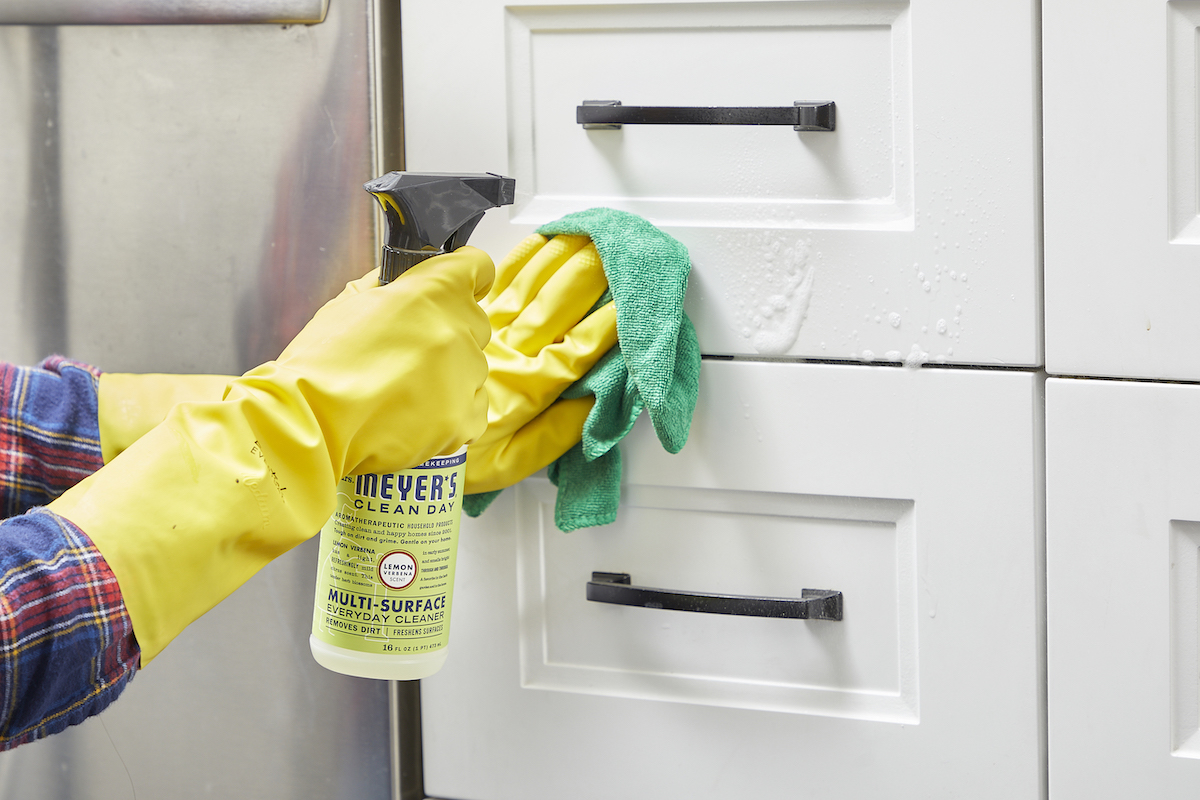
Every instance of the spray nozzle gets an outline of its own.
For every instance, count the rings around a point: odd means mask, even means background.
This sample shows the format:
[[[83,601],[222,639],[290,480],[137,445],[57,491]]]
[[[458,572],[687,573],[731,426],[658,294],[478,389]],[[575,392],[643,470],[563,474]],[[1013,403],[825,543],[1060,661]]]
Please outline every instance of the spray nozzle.
[[[464,245],[485,212],[491,208],[514,203],[515,179],[492,174],[467,174],[391,172],[364,184],[364,188],[375,196],[385,212],[387,232],[381,255],[380,283],[388,283],[417,263],[435,255],[451,251]]]

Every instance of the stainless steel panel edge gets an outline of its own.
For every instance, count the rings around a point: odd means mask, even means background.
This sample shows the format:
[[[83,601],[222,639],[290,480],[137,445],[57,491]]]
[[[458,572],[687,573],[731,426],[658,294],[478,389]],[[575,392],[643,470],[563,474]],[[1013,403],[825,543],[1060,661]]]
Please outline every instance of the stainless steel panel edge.
[[[318,307],[346,282],[374,269],[377,254],[374,203],[360,186],[376,174],[374,1],[341,0],[321,25],[0,27],[0,169],[6,177],[0,200],[0,283],[0,358],[28,364],[55,349],[109,371],[236,372],[275,356]],[[315,665],[308,651],[315,554],[311,542],[282,557],[186,631],[102,715],[60,734],[0,755],[0,798],[225,797],[391,797],[387,683],[338,676]],[[58,269],[59,279],[40,282],[45,267]],[[50,311],[31,301],[51,297]]]
[[[0,24],[33,25],[120,24],[201,24],[224,23],[318,23],[325,20],[330,0],[7,0],[0,8]]]

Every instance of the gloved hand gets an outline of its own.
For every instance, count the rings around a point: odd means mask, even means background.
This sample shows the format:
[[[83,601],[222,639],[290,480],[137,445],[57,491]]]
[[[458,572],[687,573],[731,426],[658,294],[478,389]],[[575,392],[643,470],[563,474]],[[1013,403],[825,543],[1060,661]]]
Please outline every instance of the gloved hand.
[[[659,440],[668,452],[677,453],[686,442],[698,393],[701,355],[695,330],[683,309],[691,263],[686,247],[639,216],[604,207],[572,213],[537,229],[542,236],[588,236],[599,254],[612,296],[619,305],[616,323],[620,343],[581,380],[565,390],[559,402],[595,397],[594,405],[584,424],[581,442],[552,464],[547,477],[558,486],[554,522],[563,531],[612,523],[616,518],[620,497],[621,471],[618,443],[629,433],[643,409],[647,411]],[[483,511],[497,493],[471,494],[464,499],[464,511],[474,517]]]
[[[185,627],[241,585],[270,560],[315,534],[334,510],[337,480],[351,473],[397,471],[454,450],[483,433],[486,426],[486,361],[482,352],[491,332],[477,300],[485,295],[495,274],[489,257],[472,247],[419,264],[390,285],[376,288],[374,275],[355,282],[321,309],[278,358],[230,381],[220,401],[181,404],[120,456],[51,503],[50,510],[70,520],[89,535],[117,577],[146,664]]]
[[[483,304],[493,333],[485,351],[490,372],[486,383],[489,400],[487,431],[468,450],[465,492],[473,494],[507,488],[551,463],[581,439],[583,424],[594,402],[593,396],[559,401],[559,395],[589,370],[617,341],[615,306],[611,301],[589,314],[608,288],[600,257],[588,236],[531,236],[520,242],[498,266],[496,280]]]
[[[531,236],[519,243],[497,267],[497,278],[483,303],[493,334],[485,352],[488,362],[488,431],[470,446],[465,492],[475,494],[507,488],[550,464],[580,440],[583,424],[594,403],[594,396],[560,400],[558,395],[584,375],[617,341],[615,306],[610,302],[585,317],[607,290],[604,268],[592,242],[585,236]],[[185,400],[219,399],[231,377],[215,375],[101,374],[99,410],[102,451],[106,463],[165,418],[172,406]],[[348,285],[342,296],[358,292],[370,278]]]

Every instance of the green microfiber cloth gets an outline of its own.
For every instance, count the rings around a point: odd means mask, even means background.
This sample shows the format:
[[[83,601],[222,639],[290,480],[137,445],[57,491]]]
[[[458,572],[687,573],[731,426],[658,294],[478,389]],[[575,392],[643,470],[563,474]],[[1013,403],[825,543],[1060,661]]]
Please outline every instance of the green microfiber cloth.
[[[598,250],[617,311],[618,344],[563,395],[566,399],[593,394],[597,400],[584,425],[582,441],[551,465],[547,475],[558,488],[555,512],[555,523],[563,532],[615,522],[620,495],[621,465],[618,443],[630,431],[644,407],[666,451],[676,453],[685,445],[698,393],[700,350],[694,328],[683,308],[691,262],[684,246],[637,215],[605,208],[595,208],[565,216],[538,229],[545,236],[564,234],[589,236]],[[500,492],[465,496],[463,509],[471,516],[478,516]]]

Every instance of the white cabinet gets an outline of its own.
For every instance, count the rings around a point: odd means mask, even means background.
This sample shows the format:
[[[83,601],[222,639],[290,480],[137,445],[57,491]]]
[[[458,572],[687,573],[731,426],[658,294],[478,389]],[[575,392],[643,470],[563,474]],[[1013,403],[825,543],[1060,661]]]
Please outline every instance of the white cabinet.
[[[551,525],[552,488],[536,478],[509,492],[482,520],[466,525],[451,661],[424,686],[427,788],[455,800],[612,796],[1006,798],[1195,798],[1200,791],[1200,387],[1167,382],[1200,380],[1200,261],[1200,0],[1016,3],[786,1],[522,4],[407,0],[404,9],[408,168],[507,172],[518,179],[517,205],[484,221],[476,241],[498,254],[539,224],[576,209],[605,204],[641,213],[687,244],[695,262],[688,307],[706,353],[734,359],[706,361],[695,434],[681,455],[667,457],[640,427],[628,441],[622,513],[616,525],[562,536]],[[793,596],[803,588],[843,589],[846,615],[841,623],[744,619],[591,604],[583,591],[592,570],[630,572],[635,583],[697,591]],[[771,106],[816,99],[837,102],[836,132],[672,126],[582,130],[573,109],[584,100],[619,100],[628,105]],[[454,44],[471,58],[443,59],[445,15],[456,15]],[[877,363],[907,359],[953,369],[894,370]],[[788,363],[787,359],[874,362],[871,366]],[[1045,524],[1048,568],[1039,560]]]
[[[507,5],[500,0],[405,0],[403,15],[407,169],[504,172],[516,178],[517,203],[487,216],[471,241],[499,256],[535,227],[571,211],[602,205],[638,212],[681,240],[691,251],[694,269],[688,307],[706,353],[891,361],[1041,365],[1035,2],[768,2],[550,3]],[[620,130],[585,130],[576,121],[576,107],[591,99],[641,106],[782,107],[812,100],[836,103],[835,132],[795,132],[791,126],[626,125]]]
[[[707,361],[692,439],[678,456],[665,455],[648,428],[638,427],[627,443],[622,507],[615,525],[563,534],[553,527],[554,489],[541,478],[524,482],[477,520],[463,524],[450,657],[442,672],[423,682],[425,779],[430,795],[458,800],[525,798],[792,797],[1038,798],[1041,782],[1040,379],[1031,373]],[[840,622],[722,616],[594,603],[585,599],[585,584],[594,570],[630,573],[634,583],[669,589],[796,598],[804,588],[842,590],[845,616]]]
[[[707,355],[692,439],[678,456],[666,456],[644,426],[627,440],[621,513],[615,525],[563,535],[553,528],[553,488],[537,477],[509,491],[478,521],[464,521],[450,659],[422,688],[426,790],[434,796],[462,800],[639,797],[1043,798],[1046,772],[1043,629],[1041,328],[1037,3],[799,1],[503,4],[502,0],[405,0],[403,13],[406,167],[413,171],[502,172],[517,179],[517,202],[487,215],[471,241],[499,257],[539,225],[573,211],[607,205],[641,214],[687,245],[694,264],[687,306]],[[745,618],[597,604],[585,598],[593,571],[629,573],[634,584],[704,593],[796,597],[807,588],[843,591],[846,614],[841,622]],[[836,103],[835,131],[795,131],[791,126],[625,125],[619,130],[583,129],[575,110],[586,101],[620,101],[624,106],[783,107],[812,100]]]
[[[1165,384],[1051,379],[1047,386],[1049,694],[1050,787],[1052,800],[1143,797],[1158,800],[1192,800],[1200,787],[1200,387]]]
[[[1195,313],[1200,291],[1200,91],[1197,81],[1200,3],[1112,0],[1103,4],[1060,0],[1044,4],[1044,50],[1046,365],[1051,374],[1199,380],[1200,372],[1200,314]]]

